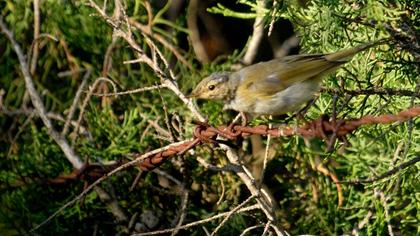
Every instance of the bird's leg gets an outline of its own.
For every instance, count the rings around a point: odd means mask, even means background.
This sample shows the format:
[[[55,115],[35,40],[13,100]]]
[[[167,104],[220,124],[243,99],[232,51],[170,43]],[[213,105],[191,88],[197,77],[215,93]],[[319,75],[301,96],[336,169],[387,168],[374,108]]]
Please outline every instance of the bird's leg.
[[[246,125],[248,121],[247,116],[245,112],[240,112],[240,113],[242,120],[242,126],[246,126]]]
[[[314,98],[307,102],[305,106],[303,108],[296,112],[291,116],[286,119],[286,123],[292,119],[297,118],[297,120],[301,120],[305,121],[304,116],[305,114],[314,103],[316,102],[317,98]]]
[[[299,112],[295,114],[296,120],[297,118],[297,123],[299,123],[299,121],[307,122],[305,121],[307,121],[304,116],[304,114],[299,111]]]
[[[241,118],[242,118],[241,126],[242,124],[242,126],[246,126],[248,120],[245,112],[240,112],[233,120],[228,126],[227,128],[232,131],[233,127],[237,121]]]

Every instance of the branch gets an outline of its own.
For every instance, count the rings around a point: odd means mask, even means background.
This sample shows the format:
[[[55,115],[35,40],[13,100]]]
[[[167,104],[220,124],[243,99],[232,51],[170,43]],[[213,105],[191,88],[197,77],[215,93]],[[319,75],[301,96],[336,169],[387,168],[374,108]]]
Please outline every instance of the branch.
[[[39,6],[40,0],[35,0],[33,1],[34,9],[34,38],[33,51],[31,61],[30,71],[33,76],[35,73],[38,60],[39,50],[39,44],[38,39],[40,35],[40,11]]]
[[[35,231],[50,221],[54,218],[64,210],[74,204],[81,199],[93,189],[109,177],[119,172],[132,166],[137,165],[145,160],[151,156],[169,149],[173,146],[180,145],[189,141],[184,141],[175,143],[169,145],[149,152],[142,155],[138,155],[135,159],[120,166],[105,174],[90,185],[84,189],[84,191],[70,201],[65,204],[56,211],[45,220],[29,231],[33,232]]]
[[[162,230],[149,232],[136,234],[133,234],[133,236],[141,236],[152,235],[165,234],[170,233],[176,230],[183,229],[185,229],[212,221],[219,218],[225,217],[230,214],[232,213],[230,212],[225,212],[203,220],[197,221],[181,226],[177,228],[166,229]],[[259,205],[255,204],[248,207],[245,207],[235,212],[236,214],[239,213],[251,211],[259,208],[258,207],[258,206]]]
[[[274,211],[274,207],[273,199],[271,199],[270,195],[261,189],[257,188],[255,179],[253,177],[243,164],[241,166],[240,160],[239,156],[236,150],[225,145],[221,144],[222,149],[224,149],[229,160],[233,164],[240,165],[242,169],[242,171],[235,173],[239,176],[253,196],[257,196],[256,199],[260,209],[263,211],[269,221],[272,222],[272,226],[274,229],[277,235],[283,236],[288,234],[284,231],[281,228],[278,224],[277,218]]]
[[[16,54],[17,54],[21,69],[22,73],[24,77],[26,88],[30,96],[32,102],[37,112],[44,124],[47,129],[48,133],[60,147],[64,153],[66,157],[73,166],[74,168],[79,169],[83,166],[83,163],[79,157],[70,146],[65,138],[58,132],[54,128],[50,119],[48,118],[46,109],[38,93],[35,88],[32,77],[29,70],[26,60],[25,56],[22,51],[20,46],[15,40],[13,34],[6,26],[3,20],[3,16],[0,16],[0,29],[6,36],[12,45]]]
[[[200,36],[198,24],[197,20],[198,16],[198,5],[199,1],[197,0],[190,0],[188,7],[187,20],[187,24],[189,31],[190,29],[190,35],[189,33],[191,43],[196,56],[197,56],[198,60],[202,62],[207,63],[209,62],[209,57],[206,51],[204,46],[201,41]]]
[[[87,69],[87,70],[77,91],[72,104],[69,110],[69,112],[66,119],[64,127],[61,133],[62,135],[66,135],[68,131],[69,127],[69,126],[76,111],[76,107],[79,101],[84,88],[86,86],[88,78],[90,77],[92,70],[93,69]]]
[[[257,14],[253,27],[253,33],[249,42],[248,47],[243,59],[243,62],[247,65],[251,64],[255,58],[256,55],[258,51],[258,48],[262,39],[264,32],[264,14],[263,12],[265,4],[265,0],[258,0],[257,3]]]
[[[359,90],[351,90],[332,88],[323,88],[322,87],[321,92],[325,92],[335,94],[343,94],[343,93],[355,96],[362,95],[384,95],[403,96],[416,97],[420,97],[420,93],[414,91],[398,89],[386,88],[377,87],[375,88]]]
[[[169,72],[169,76],[166,76],[162,69],[157,66],[152,59],[150,59],[136,42],[133,38],[132,32],[130,31],[126,32],[121,26],[121,22],[114,20],[106,14],[106,12],[100,9],[100,8],[93,0],[89,0],[88,6],[89,6],[96,10],[113,29],[115,35],[124,39],[128,44],[137,54],[139,62],[143,62],[147,64],[156,74],[162,81],[162,85],[168,88],[174,92],[184,103],[188,108],[195,116],[199,121],[204,121],[205,119],[198,109],[193,105],[192,99],[188,99],[180,90],[174,76],[165,59],[160,55],[162,55],[156,46],[152,45],[151,49],[158,54]],[[150,40],[147,40],[148,38],[145,34],[141,34],[146,38],[146,43],[154,43]],[[130,29],[129,21],[127,17],[126,24],[127,22],[127,28]]]
[[[25,56],[22,51],[20,46],[15,40],[12,33],[6,26],[3,21],[3,19],[0,15],[0,29],[6,36],[9,40],[13,47],[18,57],[22,73],[23,73],[25,82],[26,88],[37,113],[43,122],[46,128],[48,133],[60,147],[69,161],[75,169],[80,169],[83,167],[83,163],[79,157],[71,147],[65,138],[65,137],[55,130],[49,117],[45,107],[40,97],[35,88],[32,77],[29,71]],[[127,218],[122,211],[115,200],[113,198],[110,202],[109,200],[106,203],[116,218],[120,221],[125,221]],[[99,187],[95,187],[95,189],[98,193],[101,199],[102,200],[111,198],[106,192]],[[43,222],[45,223],[49,221],[48,220]]]
[[[365,179],[359,180],[339,181],[338,183],[352,184],[352,185],[356,184],[373,183],[380,180],[393,175],[394,174],[404,169],[414,165],[416,163],[420,161],[420,156],[418,156],[408,161],[403,163],[387,172],[375,178]]]

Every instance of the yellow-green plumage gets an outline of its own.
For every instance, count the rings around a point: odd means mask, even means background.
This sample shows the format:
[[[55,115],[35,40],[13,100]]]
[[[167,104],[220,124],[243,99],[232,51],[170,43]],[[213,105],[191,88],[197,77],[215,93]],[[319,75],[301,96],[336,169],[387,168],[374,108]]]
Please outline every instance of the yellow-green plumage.
[[[357,53],[378,44],[378,42],[362,45],[349,49],[329,54],[312,54],[294,55],[259,63],[245,67],[238,71],[230,73],[228,72],[221,72],[215,73],[202,80],[193,91],[191,96],[203,99],[215,99],[225,101],[225,109],[232,109],[242,112],[258,114],[281,114],[298,109],[301,105],[311,99],[314,93],[318,91],[320,82],[323,76],[327,73],[333,71],[343,64],[347,62]]]

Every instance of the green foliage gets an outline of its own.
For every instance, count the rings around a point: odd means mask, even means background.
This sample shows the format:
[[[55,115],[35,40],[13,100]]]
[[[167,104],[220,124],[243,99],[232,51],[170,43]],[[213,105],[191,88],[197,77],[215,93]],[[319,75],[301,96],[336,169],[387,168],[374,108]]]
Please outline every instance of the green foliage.
[[[419,233],[419,163],[373,183],[351,185],[334,183],[333,177],[343,180],[366,179],[374,178],[420,155],[420,122],[418,118],[405,122],[383,125],[367,125],[356,130],[344,140],[333,143],[333,152],[326,152],[327,142],[317,139],[309,140],[298,136],[272,139],[273,155],[265,174],[265,183],[272,192],[279,207],[276,212],[284,228],[292,235],[304,234],[333,235],[349,234],[368,214],[373,214],[359,231],[360,235],[386,235],[390,224],[396,235],[414,235]],[[12,235],[25,234],[82,191],[85,183],[79,179],[58,184],[53,182],[58,176],[68,175],[73,169],[36,114],[25,107],[32,107],[25,94],[25,85],[16,56],[9,42],[2,34],[0,41],[1,106],[0,127],[0,231]],[[37,69],[33,75],[36,86],[48,111],[62,117],[54,120],[54,127],[61,132],[68,112],[86,70],[91,69],[93,75],[87,80],[91,86],[98,77],[109,77],[120,91],[157,85],[162,81],[146,63],[123,64],[138,57],[123,39],[113,40],[113,28],[83,1],[41,1],[41,32],[54,37],[41,37]],[[177,96],[166,88],[116,97],[91,97],[82,116],[80,132],[76,134],[72,125],[66,137],[81,158],[88,163],[106,163],[133,160],[131,153],[144,153],[191,137],[194,117]],[[418,1],[341,1],[277,1],[276,6],[269,1],[263,10],[256,1],[240,0],[238,4],[248,7],[248,11],[238,11],[227,7],[221,3],[207,10],[213,14],[244,19],[254,18],[263,13],[267,29],[271,20],[286,18],[292,22],[299,37],[302,53],[325,53],[393,36],[390,28],[401,32],[400,40],[420,34],[420,7]],[[228,164],[224,152],[209,144],[198,147],[192,152],[165,162],[159,169],[181,181],[189,194],[189,201],[186,208],[185,223],[206,218],[231,209],[249,197],[249,193],[235,173],[216,172],[205,168],[195,160],[199,157],[214,165],[223,166]],[[152,39],[168,62],[182,91],[188,93],[201,78],[215,71],[227,70],[243,56],[245,49],[230,56],[221,64],[199,64],[190,46],[181,50],[182,41],[190,32],[187,28],[187,17],[184,12],[175,20],[166,19],[171,1],[161,6],[150,4],[153,19],[149,22],[146,1],[124,1],[125,12],[132,19],[144,25],[150,24],[153,34],[148,35],[133,28],[133,39],[148,56],[154,57],[146,36]],[[359,54],[341,69],[324,80],[323,86],[328,89],[364,90],[374,88],[385,88],[416,91],[419,75],[419,59],[408,46],[401,51],[401,45],[392,41]],[[179,216],[182,200],[180,186],[175,185],[162,174],[152,172],[142,177],[136,188],[129,190],[139,171],[134,167],[111,177],[101,185],[113,195],[128,216],[151,210],[160,220],[158,228],[169,228],[176,224],[172,220]],[[304,115],[304,119],[311,120],[336,112],[337,118],[359,118],[368,115],[395,114],[418,103],[418,97],[368,94],[355,96],[348,95],[343,93],[322,93]],[[36,233],[43,235],[94,234],[121,234],[127,222],[117,223],[111,211],[100,199],[96,191],[92,191],[79,203],[66,209]],[[32,52],[33,28],[33,7],[31,1],[2,0],[0,4],[0,13],[29,58]],[[259,210],[247,213],[235,215],[218,231],[222,235],[238,235],[246,228],[255,225],[266,225],[265,215]],[[211,124],[216,126],[229,123],[236,113],[222,110],[222,103],[199,101],[198,105]],[[244,161],[251,169],[257,166],[250,154],[251,146],[247,139],[233,144],[240,147]],[[275,117],[273,123],[286,123],[291,126],[302,124],[302,118]],[[181,62],[169,47],[155,40],[156,34],[165,39],[182,55],[186,62]],[[179,232],[183,234],[202,235],[202,229],[199,226]],[[111,92],[113,86],[103,81],[97,92]],[[82,102],[86,97],[88,88],[84,88],[74,119],[78,118]],[[208,229],[214,229],[223,220],[219,219],[204,225]],[[109,67],[104,68],[107,50],[112,50]],[[105,12],[112,17],[114,6],[111,2]],[[268,123],[266,118],[257,118],[251,124]],[[251,235],[263,233],[263,226],[252,231]],[[158,127],[171,132],[174,140],[161,131]],[[166,123],[177,123],[179,129],[169,128]],[[386,197],[386,203],[381,199],[380,192]],[[337,205],[343,195],[343,205]],[[224,197],[217,203],[222,193]]]
[[[221,14],[228,17],[233,17],[243,19],[252,19],[256,17],[257,16],[257,12],[259,12],[262,10],[264,10],[265,15],[269,11],[265,9],[261,9],[260,8],[257,4],[250,1],[242,0],[240,0],[236,3],[241,4],[243,4],[249,6],[251,11],[246,13],[242,12],[238,12],[230,9],[224,6],[223,4],[219,3],[214,7],[209,8],[208,10],[210,13]]]

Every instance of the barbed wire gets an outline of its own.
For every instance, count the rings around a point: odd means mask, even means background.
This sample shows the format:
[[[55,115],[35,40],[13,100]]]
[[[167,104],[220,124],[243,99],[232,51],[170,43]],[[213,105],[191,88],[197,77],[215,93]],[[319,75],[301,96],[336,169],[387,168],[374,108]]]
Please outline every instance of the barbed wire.
[[[188,150],[202,143],[215,143],[222,142],[226,144],[225,140],[216,140],[219,135],[225,139],[230,140],[235,140],[239,137],[246,137],[254,134],[261,135],[271,135],[275,137],[298,135],[305,137],[326,139],[329,137],[333,137],[337,139],[343,139],[350,133],[359,127],[365,125],[382,124],[386,124],[400,121],[404,121],[420,115],[420,107],[416,106],[408,109],[397,114],[388,114],[377,116],[368,115],[359,119],[339,120],[335,120],[329,121],[326,117],[322,117],[316,120],[307,123],[299,127],[284,125],[272,128],[267,125],[261,125],[253,127],[241,126],[242,125],[223,126],[216,128],[204,123],[198,124],[195,129],[194,134],[195,139],[181,145],[172,147],[165,151],[156,154],[144,160],[140,165],[140,169],[149,171],[159,166],[168,158],[176,154],[183,154]]]
[[[144,171],[150,171],[158,167],[171,157],[175,155],[180,155],[197,146],[206,143],[222,143],[228,145],[232,145],[228,142],[236,140],[240,137],[245,137],[256,134],[265,136],[270,135],[274,137],[284,137],[296,135],[309,138],[318,138],[331,141],[331,137],[335,139],[345,139],[346,136],[361,126],[365,125],[386,124],[405,121],[415,117],[420,116],[420,106],[416,106],[400,112],[397,114],[386,114],[378,116],[365,116],[359,119],[334,120],[330,120],[325,116],[313,121],[308,122],[300,126],[279,125],[281,126],[271,128],[267,125],[260,125],[252,127],[237,125],[214,127],[206,123],[198,122],[193,133],[194,137],[191,141],[186,141],[150,156],[139,163],[138,166]],[[49,181],[49,183],[58,184],[70,179],[81,179],[85,181],[91,181],[98,178],[127,161],[119,161],[110,165],[101,165],[85,163],[85,167],[66,175],[61,176]],[[132,158],[136,158],[143,154],[134,154]]]

